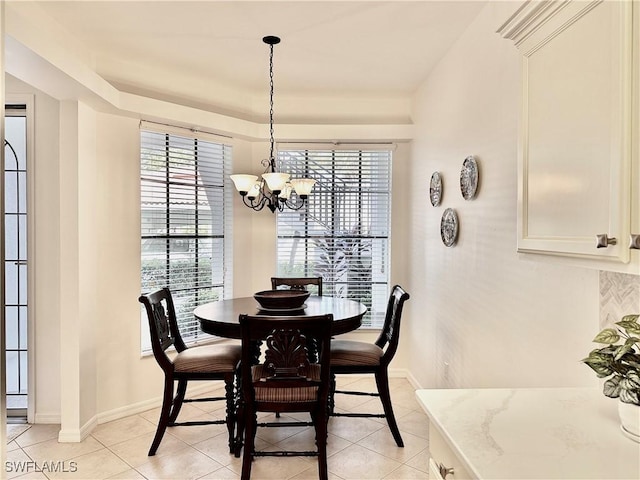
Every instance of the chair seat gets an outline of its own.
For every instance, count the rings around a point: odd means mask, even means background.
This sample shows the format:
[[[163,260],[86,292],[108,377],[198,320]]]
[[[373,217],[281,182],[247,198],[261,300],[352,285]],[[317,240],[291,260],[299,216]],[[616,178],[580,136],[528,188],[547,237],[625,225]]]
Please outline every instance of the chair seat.
[[[316,402],[317,398],[318,386],[309,387],[275,388],[254,386],[255,398],[256,402],[285,403]],[[264,370],[264,365],[260,364],[252,367],[252,378],[254,383],[259,381],[267,376]],[[314,381],[320,381],[320,366],[312,363],[309,367],[308,377]]]
[[[383,350],[375,344],[366,342],[346,340],[333,340],[330,347],[331,351],[330,362],[331,366],[375,366],[380,365],[380,360],[383,354]]]
[[[202,345],[204,346],[193,347],[179,353],[173,360],[175,373],[223,373],[234,372],[241,358],[242,350],[240,345]]]

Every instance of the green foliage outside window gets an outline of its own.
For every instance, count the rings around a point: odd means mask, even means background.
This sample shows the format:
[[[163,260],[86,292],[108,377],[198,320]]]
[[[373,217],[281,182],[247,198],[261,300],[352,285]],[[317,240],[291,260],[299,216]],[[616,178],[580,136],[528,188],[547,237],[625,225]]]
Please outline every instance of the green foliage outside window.
[[[142,259],[141,271],[142,283],[152,291],[168,285],[172,291],[180,333],[185,339],[200,335],[199,327],[193,320],[193,311],[196,306],[205,303],[218,300],[220,295],[220,288],[212,287],[212,270],[211,259],[200,258],[197,265],[198,275],[194,276],[193,272],[197,269],[195,259],[171,260],[171,267],[168,271],[166,259],[158,258]],[[199,284],[209,286],[202,289],[192,283],[196,277]]]

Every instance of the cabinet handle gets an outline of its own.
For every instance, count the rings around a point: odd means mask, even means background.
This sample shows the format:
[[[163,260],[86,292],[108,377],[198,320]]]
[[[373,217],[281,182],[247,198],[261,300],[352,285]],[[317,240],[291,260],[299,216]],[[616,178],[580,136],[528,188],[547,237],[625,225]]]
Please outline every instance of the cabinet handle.
[[[607,234],[597,234],[596,237],[596,247],[599,248],[605,248],[611,245],[616,245],[618,240],[614,237],[609,238]]]
[[[446,479],[448,475],[455,475],[454,468],[449,468],[444,465],[445,464],[440,463],[438,466],[439,470],[439,472],[443,480],[445,480]]]
[[[630,241],[629,248],[632,249],[640,249],[640,234],[631,234],[630,237]]]

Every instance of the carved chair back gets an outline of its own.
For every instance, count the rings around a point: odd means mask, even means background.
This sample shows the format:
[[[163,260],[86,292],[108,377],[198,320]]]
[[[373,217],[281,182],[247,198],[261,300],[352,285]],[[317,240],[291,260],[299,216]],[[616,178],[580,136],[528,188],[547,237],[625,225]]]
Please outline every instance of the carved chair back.
[[[276,289],[280,286],[287,286],[291,289],[298,290],[308,290],[307,286],[315,286],[317,291],[317,296],[322,296],[322,277],[272,277],[271,279],[272,289]]]
[[[400,325],[404,302],[411,297],[400,285],[395,285],[393,288],[389,298],[383,327],[379,336],[375,343],[379,347],[385,350],[380,362],[386,364],[390,363],[397,350],[399,341]]]
[[[179,353],[187,348],[183,341],[178,328],[174,304],[170,290],[166,287],[154,292],[139,297],[139,301],[145,306],[149,325],[152,349],[157,362],[164,370],[173,368],[171,359],[167,356],[166,351],[172,344]]]
[[[279,389],[297,389],[309,387],[317,389],[318,401],[327,400],[330,376],[329,366],[331,330],[333,316],[329,314],[317,316],[276,316],[272,317],[241,315],[240,322],[242,333],[242,389],[244,399],[250,409],[256,398],[255,388]],[[308,400],[306,405],[301,405],[298,409],[292,402],[287,405],[265,405],[271,411],[305,411],[309,409]],[[263,342],[264,348],[263,363],[255,365],[255,342]],[[309,347],[312,339],[316,341],[319,354],[317,364],[309,355]],[[295,398],[295,391],[290,390],[287,394]],[[269,399],[277,396],[268,395]]]

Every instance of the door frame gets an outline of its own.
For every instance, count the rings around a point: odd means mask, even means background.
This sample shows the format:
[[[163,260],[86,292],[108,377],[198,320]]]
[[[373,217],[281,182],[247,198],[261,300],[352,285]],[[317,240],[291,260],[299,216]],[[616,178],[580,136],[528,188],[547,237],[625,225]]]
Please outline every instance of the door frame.
[[[35,328],[36,322],[34,316],[35,309],[33,303],[35,299],[35,244],[34,240],[35,230],[35,168],[35,161],[34,94],[13,94],[5,93],[5,117],[11,105],[23,105],[26,117],[27,191],[27,361],[28,365],[27,372],[28,377],[27,386],[27,423],[34,423],[35,417],[35,399],[36,395],[35,388]],[[1,394],[6,395],[6,391]]]

